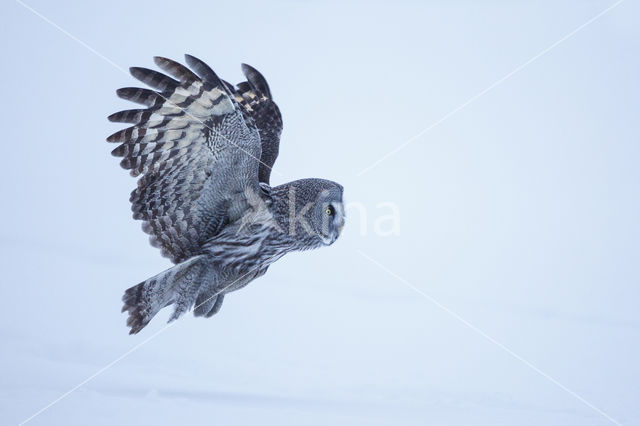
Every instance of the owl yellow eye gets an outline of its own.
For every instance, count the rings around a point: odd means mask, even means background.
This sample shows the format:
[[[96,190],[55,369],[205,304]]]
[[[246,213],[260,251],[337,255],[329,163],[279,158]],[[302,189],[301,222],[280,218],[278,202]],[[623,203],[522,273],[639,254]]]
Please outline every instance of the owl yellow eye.
[[[334,210],[332,206],[328,206],[326,210],[325,211],[326,214],[328,215],[332,215],[334,214]]]

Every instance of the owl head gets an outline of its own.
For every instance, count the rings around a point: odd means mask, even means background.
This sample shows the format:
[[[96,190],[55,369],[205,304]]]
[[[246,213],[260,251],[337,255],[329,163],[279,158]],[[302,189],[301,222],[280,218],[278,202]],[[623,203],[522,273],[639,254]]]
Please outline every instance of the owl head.
[[[329,245],[336,241],[340,234],[345,223],[343,199],[343,187],[333,181],[312,178],[297,180],[275,188],[274,191],[277,195],[277,199],[286,200],[286,206],[281,204],[278,215],[281,219],[285,215],[284,229],[297,243],[298,249],[310,249],[325,245]]]

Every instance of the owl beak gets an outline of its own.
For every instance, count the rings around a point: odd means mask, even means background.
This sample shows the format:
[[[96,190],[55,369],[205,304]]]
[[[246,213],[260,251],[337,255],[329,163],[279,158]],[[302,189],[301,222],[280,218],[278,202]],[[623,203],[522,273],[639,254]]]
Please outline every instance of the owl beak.
[[[341,234],[342,231],[344,227],[345,222],[343,218],[341,218],[340,222],[336,224],[336,230],[332,233],[331,237],[330,242],[329,244],[333,244],[338,238]]]
[[[332,244],[338,239],[339,233],[335,232],[337,233],[332,233],[332,234],[326,243],[326,245],[330,245]]]

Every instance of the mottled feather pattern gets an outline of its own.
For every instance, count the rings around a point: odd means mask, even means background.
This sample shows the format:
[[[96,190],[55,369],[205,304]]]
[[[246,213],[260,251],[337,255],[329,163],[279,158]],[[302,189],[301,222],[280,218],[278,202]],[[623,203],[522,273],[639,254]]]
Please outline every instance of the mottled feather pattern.
[[[238,154],[225,155],[223,151],[234,147],[234,140],[239,132],[248,133],[252,131],[241,118],[241,109],[218,77],[205,65],[195,58],[187,57],[196,73],[176,62],[165,58],[155,57],[156,64],[176,79],[156,71],[139,67],[130,68],[132,75],[157,90],[127,88],[116,91],[119,97],[145,105],[150,108],[117,112],[108,118],[112,121],[131,123],[132,126],[114,133],[106,139],[121,144],[112,151],[113,156],[123,157],[121,165],[134,176],[142,176],[130,198],[134,218],[144,220],[143,230],[151,234],[151,244],[161,248],[163,254],[178,262],[200,252],[200,244],[209,223],[210,218],[206,211],[198,210],[197,201],[207,181],[214,172],[216,160],[236,158]],[[244,150],[249,157],[260,156],[259,146]],[[259,135],[245,139],[259,145]]]
[[[187,66],[166,58],[155,57],[155,64],[167,74],[141,67],[130,68],[133,76],[154,90],[143,88],[124,88],[117,91],[118,96],[147,107],[116,112],[108,120],[131,125],[108,136],[107,141],[119,144],[111,153],[122,158],[121,166],[140,179],[130,197],[134,219],[142,220],[143,230],[150,235],[150,242],[175,263],[173,267],[125,291],[123,311],[130,313],[127,322],[132,334],[140,331],[164,307],[174,305],[171,321],[193,308],[196,316],[210,317],[220,310],[226,293],[242,288],[266,272],[270,265],[290,251],[305,250],[334,243],[344,223],[343,217],[337,216],[327,221],[326,203],[342,204],[342,187],[334,182],[318,179],[303,179],[272,188],[269,184],[270,171],[278,155],[282,118],[265,78],[254,68],[243,64],[242,70],[247,80],[234,86],[220,79],[208,65],[193,56],[185,55]],[[344,212],[342,206],[331,211]]]
[[[235,99],[249,118],[254,122],[259,131],[262,147],[262,156],[259,168],[259,181],[265,183],[269,183],[271,171],[279,152],[279,142],[283,126],[282,116],[278,107],[271,97],[271,92],[265,79],[256,69],[243,63],[242,70],[247,78],[245,82],[238,83],[234,92]]]

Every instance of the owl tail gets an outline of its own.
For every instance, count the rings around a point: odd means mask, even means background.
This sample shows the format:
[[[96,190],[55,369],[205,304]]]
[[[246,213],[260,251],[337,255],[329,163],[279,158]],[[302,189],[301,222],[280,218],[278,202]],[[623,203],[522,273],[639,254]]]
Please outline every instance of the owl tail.
[[[130,334],[135,334],[142,330],[157,313],[165,307],[175,303],[175,310],[169,321],[176,319],[193,306],[198,295],[198,290],[209,275],[208,271],[207,262],[203,262],[203,256],[195,256],[173,267],[126,290],[122,299],[124,303],[122,312],[129,311],[127,324],[130,328]]]

